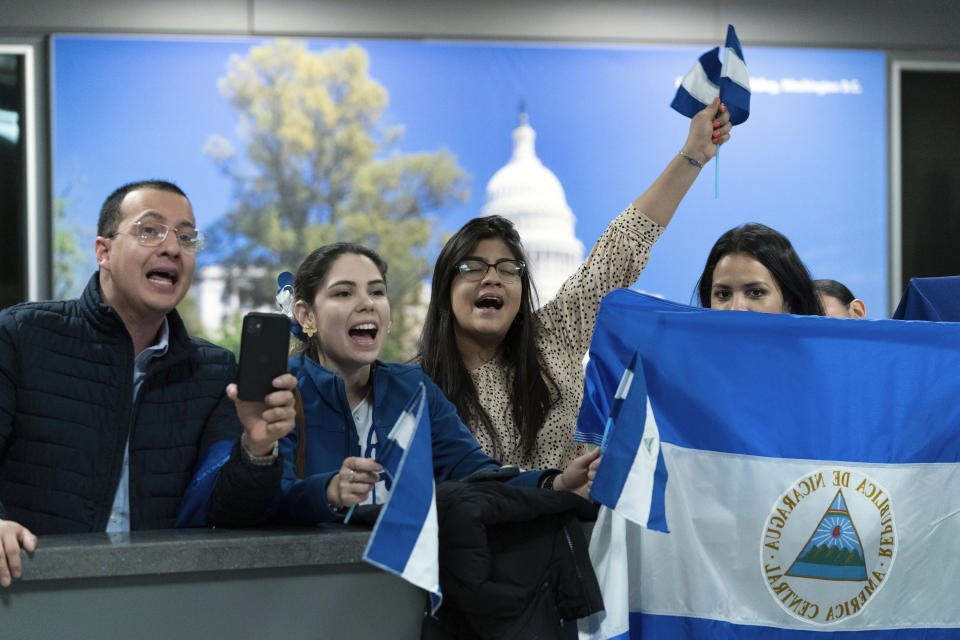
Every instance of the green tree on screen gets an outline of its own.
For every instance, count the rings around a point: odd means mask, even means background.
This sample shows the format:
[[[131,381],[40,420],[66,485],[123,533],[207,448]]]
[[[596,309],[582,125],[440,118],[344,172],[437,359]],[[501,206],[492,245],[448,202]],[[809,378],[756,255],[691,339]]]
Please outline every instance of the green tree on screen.
[[[91,272],[90,267],[91,260],[88,253],[82,250],[78,245],[77,239],[81,234],[67,212],[70,207],[70,200],[68,196],[56,197],[53,202],[54,222],[53,247],[54,265],[53,297],[57,299],[64,299],[78,297],[86,284]],[[92,254],[92,246],[88,252]],[[94,262],[92,268],[97,269]],[[95,229],[92,234],[96,235]]]
[[[228,283],[251,306],[267,304],[274,298],[277,272],[295,268],[312,249],[335,240],[358,242],[376,249],[389,263],[388,283],[393,315],[392,332],[382,357],[391,361],[409,358],[419,325],[406,311],[421,303],[421,282],[430,273],[427,258],[431,234],[428,214],[467,197],[466,179],[454,156],[444,149],[427,153],[402,154],[396,149],[403,127],[386,127],[379,123],[389,100],[386,90],[369,76],[367,52],[355,45],[312,53],[301,41],[280,40],[251,49],[246,56],[231,56],[226,76],[219,80],[220,93],[237,113],[236,136],[244,148],[239,152],[222,136],[211,136],[204,151],[232,178],[235,199],[219,233],[231,249],[227,264],[266,267],[267,275],[250,281]]]

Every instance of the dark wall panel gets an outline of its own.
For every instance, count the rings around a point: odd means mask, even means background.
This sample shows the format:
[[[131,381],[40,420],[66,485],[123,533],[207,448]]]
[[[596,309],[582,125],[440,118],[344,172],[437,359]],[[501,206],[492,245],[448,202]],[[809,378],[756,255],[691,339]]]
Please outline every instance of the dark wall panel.
[[[25,299],[25,276],[24,263],[26,203],[25,193],[24,114],[24,65],[22,56],[14,54],[0,54],[0,223],[3,229],[0,235],[0,309]]]
[[[901,78],[902,130],[902,218],[903,286],[913,277],[960,275],[960,127],[957,115],[960,111],[960,71],[904,71]]]

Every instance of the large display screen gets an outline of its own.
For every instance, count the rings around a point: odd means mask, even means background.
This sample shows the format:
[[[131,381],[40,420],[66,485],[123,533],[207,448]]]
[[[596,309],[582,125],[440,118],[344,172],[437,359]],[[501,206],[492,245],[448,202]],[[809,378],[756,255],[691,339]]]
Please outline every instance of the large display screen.
[[[534,154],[556,178],[575,221],[572,231],[587,252],[611,220],[655,179],[685,141],[689,120],[669,108],[680,78],[713,43],[696,46],[638,46],[316,39],[298,40],[99,37],[67,35],[53,38],[54,195],[59,210],[55,232],[77,239],[56,254],[57,295],[76,295],[95,267],[92,257],[99,205],[121,183],[144,178],[166,178],[177,182],[191,198],[199,226],[211,235],[210,247],[199,258],[198,284],[219,282],[215,297],[194,289],[198,316],[210,334],[238,307],[268,304],[276,271],[294,266],[306,250],[337,237],[369,242],[389,259],[393,310],[416,308],[444,237],[484,210],[490,178],[510,162],[520,106],[536,136]],[[752,87],[751,115],[721,150],[718,174],[711,162],[686,197],[635,286],[641,290],[689,304],[709,249],[720,234],[738,224],[757,220],[789,236],[814,277],[839,279],[866,302],[870,317],[884,317],[887,309],[887,239],[885,61],[882,52],[743,47]]]

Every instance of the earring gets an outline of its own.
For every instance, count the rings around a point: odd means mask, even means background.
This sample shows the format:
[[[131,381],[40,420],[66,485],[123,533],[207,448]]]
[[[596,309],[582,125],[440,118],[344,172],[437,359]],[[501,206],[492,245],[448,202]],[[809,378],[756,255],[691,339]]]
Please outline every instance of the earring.
[[[317,330],[314,322],[312,318],[308,318],[302,326],[302,330],[304,334],[311,338],[316,334]]]

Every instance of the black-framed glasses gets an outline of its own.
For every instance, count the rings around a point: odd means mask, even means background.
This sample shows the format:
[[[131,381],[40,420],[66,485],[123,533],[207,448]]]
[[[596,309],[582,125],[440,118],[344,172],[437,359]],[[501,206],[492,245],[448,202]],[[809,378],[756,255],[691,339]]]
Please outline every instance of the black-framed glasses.
[[[137,220],[133,222],[128,232],[137,238],[140,244],[146,246],[159,246],[164,242],[170,229],[168,225],[154,221]],[[203,232],[191,227],[187,227],[183,229],[174,228],[173,231],[180,247],[185,250],[199,251],[203,248],[205,236]]]
[[[484,278],[490,268],[495,268],[500,277],[507,282],[512,282],[523,275],[525,268],[525,262],[512,259],[501,259],[493,263],[488,263],[482,260],[476,259],[466,259],[457,264],[456,270],[466,281],[478,281]]]

